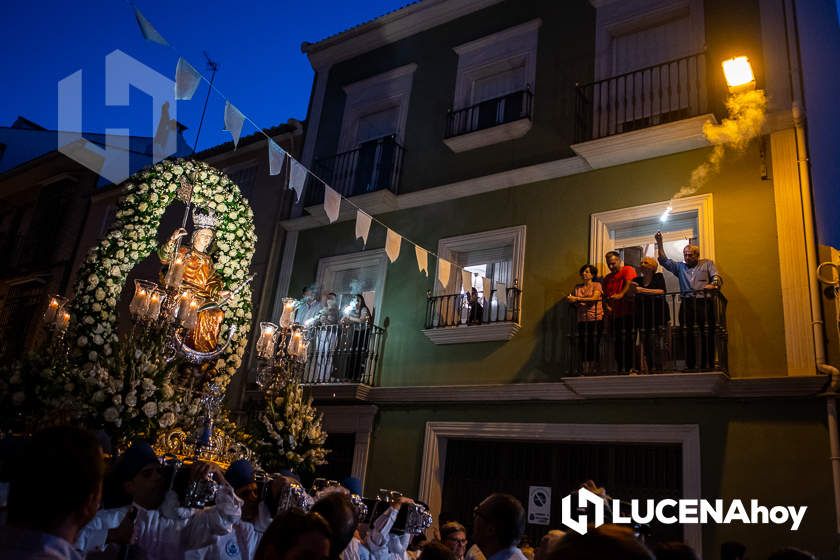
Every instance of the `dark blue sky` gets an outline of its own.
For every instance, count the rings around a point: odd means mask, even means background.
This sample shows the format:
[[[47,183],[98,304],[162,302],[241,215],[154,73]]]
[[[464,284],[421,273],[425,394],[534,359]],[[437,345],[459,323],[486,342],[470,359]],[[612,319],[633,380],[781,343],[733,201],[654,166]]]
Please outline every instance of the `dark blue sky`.
[[[305,56],[300,51],[301,41],[313,42],[406,4],[408,0],[308,0],[302,1],[138,0],[137,5],[163,36],[200,71],[205,71],[204,49],[221,65],[215,84],[246,114],[261,126],[269,127],[291,118],[305,118],[313,73]],[[104,59],[109,52],[119,49],[174,80],[177,55],[171,50],[141,38],[131,7],[122,0],[46,0],[35,2],[1,2],[0,71],[4,83],[0,91],[0,125],[9,126],[19,114],[53,130],[57,125],[57,82],[78,70],[83,69],[84,131],[103,132],[105,128],[129,128],[132,134],[151,135],[151,99],[143,93],[133,91],[129,107],[104,107]],[[212,93],[199,144],[199,150],[230,140],[230,135],[222,130],[224,100]],[[191,101],[178,102],[178,120],[189,127],[186,136],[192,145],[207,88],[203,84]],[[247,122],[242,135],[255,132]]]

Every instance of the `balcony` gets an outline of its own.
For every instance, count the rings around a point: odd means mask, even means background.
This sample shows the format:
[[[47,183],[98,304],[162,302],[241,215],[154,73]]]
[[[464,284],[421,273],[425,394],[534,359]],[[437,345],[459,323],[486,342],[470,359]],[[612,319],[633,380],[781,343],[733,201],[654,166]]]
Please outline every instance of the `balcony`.
[[[371,386],[375,385],[379,361],[382,354],[386,331],[382,328],[372,325],[351,323],[309,327],[306,331],[309,342],[309,355],[301,376],[302,383],[311,385],[322,384],[362,384]]]
[[[519,329],[521,298],[522,291],[517,286],[506,288],[506,299],[500,303],[493,289],[490,299],[480,298],[479,305],[474,307],[468,300],[466,294],[457,294],[433,296],[429,295],[427,299],[424,334],[435,344],[449,344],[471,342],[509,340]]]
[[[528,89],[523,89],[461,109],[449,111],[444,141],[450,149],[457,153],[521,137],[530,131],[533,107],[533,93]]]
[[[704,114],[707,109],[706,64],[704,53],[698,53],[594,82],[576,86],[575,138],[577,143],[603,138],[698,116]]]
[[[347,198],[380,191],[388,191],[397,195],[405,149],[396,140],[395,134],[382,138],[365,142],[352,150],[314,160],[314,171],[329,185],[343,196]],[[323,189],[307,188],[304,205],[308,207],[323,203]]]
[[[728,372],[727,351],[728,336],[726,322],[727,299],[717,291],[699,291],[686,294],[672,293],[657,296],[639,295],[627,302],[626,314],[621,317],[606,316],[603,321],[583,322],[578,320],[578,308],[573,304],[569,305],[567,332],[568,341],[565,373],[569,375],[608,375],[638,373]]]

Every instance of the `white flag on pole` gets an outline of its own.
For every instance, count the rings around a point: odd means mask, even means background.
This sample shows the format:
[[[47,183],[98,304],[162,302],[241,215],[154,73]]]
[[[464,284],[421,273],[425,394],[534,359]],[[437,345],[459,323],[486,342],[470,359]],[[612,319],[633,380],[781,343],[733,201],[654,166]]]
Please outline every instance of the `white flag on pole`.
[[[366,245],[371,225],[371,216],[365,213],[361,210],[357,210],[355,230],[356,238],[362,238],[365,245]]]
[[[402,237],[388,227],[386,237],[386,248],[385,246],[386,253],[391,263],[395,262],[399,256],[400,252]]]
[[[428,276],[428,252],[422,247],[418,245],[415,245],[415,251],[417,263],[419,271],[425,273],[426,276]]]
[[[269,139],[267,143],[268,145],[269,173],[272,176],[280,174],[286,157],[286,152],[273,140]]]
[[[201,77],[199,72],[183,58],[179,58],[176,66],[175,95],[175,100],[190,100],[196,91],[200,83]]]
[[[325,185],[325,195],[324,208],[330,223],[334,223],[338,219],[341,205],[341,195],[333,189],[327,185]]]
[[[232,136],[235,148],[238,146],[238,142],[240,138],[244,122],[244,115],[233,105],[228,101],[226,101],[224,116],[224,130],[230,132]]]

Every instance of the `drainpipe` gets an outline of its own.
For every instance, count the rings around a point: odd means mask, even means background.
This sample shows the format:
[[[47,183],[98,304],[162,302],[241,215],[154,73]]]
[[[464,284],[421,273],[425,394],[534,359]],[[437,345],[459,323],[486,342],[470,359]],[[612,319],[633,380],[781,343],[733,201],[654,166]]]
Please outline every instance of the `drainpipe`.
[[[817,274],[817,245],[813,214],[813,207],[803,111],[798,103],[794,101],[792,109],[794,125],[800,188],[803,208],[803,222],[805,234],[806,259],[809,282],[809,288],[815,361],[818,372],[830,376],[831,384],[826,396],[827,415],[830,443],[830,458],[832,469],[835,504],[836,533],[840,540],[840,430],[838,430],[836,392],[840,379],[840,370],[826,363],[824,341],[824,331],[819,284]]]

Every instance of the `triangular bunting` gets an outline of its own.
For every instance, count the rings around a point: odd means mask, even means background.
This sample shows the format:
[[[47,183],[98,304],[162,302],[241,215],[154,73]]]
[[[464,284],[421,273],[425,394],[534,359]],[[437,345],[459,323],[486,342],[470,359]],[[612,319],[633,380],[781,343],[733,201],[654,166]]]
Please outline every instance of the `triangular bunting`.
[[[224,116],[224,130],[230,132],[233,138],[235,149],[238,145],[245,118],[243,114],[233,105],[228,101],[226,101]]]
[[[306,168],[294,159],[290,159],[290,167],[289,188],[296,192],[296,198],[299,202],[303,191],[307,175],[307,171]]]
[[[385,251],[391,263],[395,262],[399,256],[400,252],[402,237],[398,234],[389,228],[387,230]]]
[[[270,139],[267,142],[268,146],[269,174],[273,176],[280,174],[286,157],[286,153],[277,143]]]
[[[482,279],[483,291],[483,296],[486,302],[490,302],[492,298],[492,283],[491,279],[482,276],[481,281]]]
[[[135,16],[140,29],[141,33],[146,40],[165,46],[169,46],[169,44],[140,11],[136,6],[135,8]]]
[[[461,270],[462,281],[462,285],[464,292],[469,293],[472,287],[472,273],[465,269]]]
[[[176,68],[175,87],[175,100],[190,100],[196,91],[201,81],[201,76],[199,72],[183,58],[179,58]]]
[[[356,222],[355,229],[356,239],[361,238],[363,239],[363,243],[366,245],[371,225],[371,217],[362,211],[357,209],[356,218]]]
[[[370,291],[365,291],[362,293],[362,297],[366,305],[371,313],[374,314],[376,313],[375,304],[375,296],[376,292],[372,290]]]
[[[506,297],[506,287],[505,283],[497,282],[496,285],[496,299],[500,307],[501,306],[506,306],[507,302]]]
[[[425,273],[426,276],[428,276],[428,253],[425,249],[418,245],[415,245],[415,250],[417,263],[419,271]]]
[[[444,290],[448,288],[449,281],[450,275],[450,271],[451,263],[445,259],[439,257],[437,263],[437,279],[441,286]]]
[[[325,185],[325,195],[324,208],[330,223],[334,223],[338,219],[341,203],[341,195],[327,185]]]

